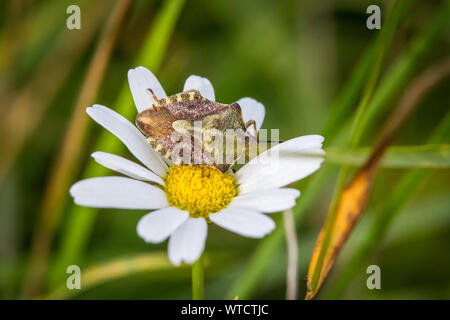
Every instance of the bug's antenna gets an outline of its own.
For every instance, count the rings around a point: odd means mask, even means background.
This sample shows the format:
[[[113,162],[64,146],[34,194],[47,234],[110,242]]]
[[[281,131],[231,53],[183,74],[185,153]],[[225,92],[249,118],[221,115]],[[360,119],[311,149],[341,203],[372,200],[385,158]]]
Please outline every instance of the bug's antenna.
[[[151,88],[147,88],[147,90],[151,93],[153,98],[154,98],[155,102],[159,102],[157,101],[159,100]]]

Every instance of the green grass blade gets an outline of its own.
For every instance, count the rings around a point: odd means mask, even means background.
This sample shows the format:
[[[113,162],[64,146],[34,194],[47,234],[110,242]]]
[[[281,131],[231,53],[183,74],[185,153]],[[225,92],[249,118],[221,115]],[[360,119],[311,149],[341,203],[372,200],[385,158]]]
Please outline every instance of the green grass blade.
[[[228,297],[236,296],[247,298],[255,288],[257,281],[262,275],[264,270],[269,262],[272,255],[282,243],[284,232],[280,227],[275,232],[264,240],[257,249],[250,262],[247,270],[236,282],[229,292]],[[339,108],[336,116],[331,116],[330,124],[325,127],[325,131],[336,129],[339,122],[335,119],[342,117],[341,114],[345,114],[345,109],[350,106],[356,96],[352,95],[357,93],[355,89],[362,86],[366,77],[360,77],[365,68],[365,60],[374,60],[370,58],[374,53],[369,49],[367,56],[359,66],[354,74],[355,78],[351,81],[346,90],[344,90],[345,96],[348,100],[348,104],[340,102]],[[314,195],[318,193],[322,185],[328,179],[324,179],[332,172],[328,169],[322,168],[313,181],[313,185],[309,185],[307,189],[308,193],[304,194],[299,202],[300,206],[294,208],[294,214],[298,221],[300,215],[304,213],[304,209],[312,202]],[[376,47],[378,51],[385,42],[392,39],[393,33],[391,30],[396,28],[402,15],[400,13],[410,5],[409,1],[399,3],[397,14],[393,19],[389,20],[388,27],[385,27],[378,38]],[[355,86],[352,81],[360,83]]]
[[[76,206],[72,205],[68,214],[67,222],[62,233],[63,237],[61,243],[52,271],[49,275],[50,287],[54,288],[66,277],[65,269],[68,265],[80,263],[83,251],[90,236],[96,217],[97,209]],[[143,65],[155,72],[158,70],[179,16],[185,0],[166,0],[156,19],[147,32],[147,37],[143,46],[135,62],[135,66]],[[117,112],[127,118],[132,118],[136,111],[126,79],[115,105]],[[120,153],[123,147],[120,141],[104,130],[99,139],[95,149],[113,153]],[[107,174],[107,170],[95,164],[91,161],[84,173],[84,177],[101,176]]]
[[[139,254],[134,256],[119,258],[106,262],[87,267],[86,270],[81,272],[81,286],[80,290],[69,290],[65,283],[49,294],[39,298],[42,299],[57,300],[70,298],[92,288],[107,282],[112,281],[139,273],[144,272],[167,270],[173,270],[174,268],[168,259],[165,252],[150,252],[152,253]]]
[[[391,41],[394,34],[394,29],[390,27],[391,23],[394,24],[398,22],[412,5],[415,1],[403,1],[399,6],[397,11],[395,12],[395,16],[389,17],[388,23],[384,27],[374,42],[370,45],[350,76],[350,80],[343,89],[341,94],[337,98],[326,124],[321,133],[326,137],[333,135],[345,121],[346,117],[350,115],[352,108],[357,104],[360,93],[374,65],[381,63],[379,52],[383,49],[384,43]],[[379,73],[375,73],[369,81],[375,82]],[[375,83],[372,83],[371,90],[373,90]]]
[[[389,111],[390,103],[394,99],[405,85],[419,65],[421,60],[426,52],[432,47],[432,42],[436,39],[440,32],[446,28],[449,24],[450,18],[450,1],[445,1],[441,9],[426,27],[421,34],[404,53],[390,69],[387,74],[382,80],[378,89],[372,100],[367,114],[362,120],[362,127],[367,128],[370,123],[376,123],[382,115]]]
[[[446,168],[450,167],[450,144],[433,144],[431,145],[409,146],[394,146],[387,149],[380,166],[386,168]],[[370,148],[363,148],[351,149],[331,147],[326,149],[326,154],[325,161],[330,164],[348,165],[355,166],[361,166],[366,160],[370,153]]]
[[[347,263],[347,267],[336,277],[336,281],[324,292],[324,297],[334,299],[340,297],[352,280],[363,267],[364,264],[374,251],[386,234],[391,223],[407,202],[421,186],[423,186],[427,178],[430,174],[430,170],[420,169],[414,169],[405,175],[398,184],[389,199],[376,214],[376,218],[364,239],[361,239],[359,247]],[[450,137],[450,111],[433,134],[429,141],[432,145],[447,141]]]
[[[359,106],[352,126],[349,144],[351,148],[356,147],[369,123],[374,123],[375,115],[381,113],[386,105],[386,103],[378,105],[370,102],[374,100],[373,95],[376,85],[377,79],[379,75],[384,54],[384,50],[388,46],[384,46],[378,57],[377,61],[369,79]],[[343,188],[347,181],[349,170],[349,166],[343,166],[340,172],[330,211],[326,221],[323,236],[322,246],[318,256],[317,263],[312,273],[311,279],[308,279],[310,287],[308,291],[311,297],[316,293],[321,285],[321,272],[315,272],[322,269],[324,258],[328,251],[328,246],[330,245],[331,233],[334,224],[337,211],[337,205]],[[411,70],[411,68],[407,68],[408,64],[412,66],[411,62],[415,60],[421,49],[426,47],[430,37],[420,38],[421,41],[415,43],[412,50],[406,54],[407,66],[400,70]],[[428,31],[431,35],[435,34],[445,25],[446,21],[441,17],[447,17],[447,10],[443,10],[445,14],[440,16],[441,19],[436,19],[437,23],[433,23]],[[400,85],[407,81],[408,72],[399,72],[394,68],[394,75],[399,75],[400,81],[394,81],[395,84]],[[404,66],[404,60],[401,60],[396,66]],[[384,83],[384,88],[392,84],[388,81]],[[395,93],[397,90],[390,88],[389,93]],[[387,44],[390,37],[386,37]],[[379,88],[378,92],[385,92]],[[393,11],[395,17],[395,7]]]
[[[231,287],[227,297],[232,298],[237,295],[244,299],[250,296],[255,290],[259,280],[271,262],[270,256],[283,245],[284,234],[282,228],[277,228],[271,235],[261,241],[250,260],[246,269],[236,280]],[[365,79],[370,69],[365,70],[365,63],[372,64],[376,53],[377,52],[367,51],[363,60],[367,59],[371,62],[360,63],[342,92],[345,94],[337,99],[338,103],[332,113],[324,131],[326,133],[336,133],[326,138],[336,137],[342,122],[336,119],[344,119],[339,114],[347,114],[340,110],[350,109],[354,102],[358,96],[358,88],[362,88]],[[296,207],[294,207],[294,214],[297,224],[301,222],[306,211],[310,206],[325,184],[329,182],[329,178],[333,171],[329,166],[324,166],[320,171],[313,176],[303,191],[302,196]],[[427,28],[425,32],[418,38],[416,44],[426,40],[430,45],[438,34],[434,31],[436,23],[432,22]],[[383,79],[389,79],[392,85],[387,87],[387,91],[392,90],[401,86],[402,78],[397,76],[397,74],[391,72]],[[393,96],[389,91],[389,95],[383,95],[377,98],[378,92],[375,92],[374,98],[380,99],[380,103],[374,106],[377,107],[387,102],[387,98]],[[416,58],[421,58],[427,51],[428,47],[421,47],[419,51],[415,53]],[[434,20],[441,21],[447,14],[439,11]],[[414,70],[414,65],[408,64],[408,69]],[[410,4],[402,1],[401,6],[409,6]],[[440,27],[445,26],[440,23]],[[374,50],[378,48],[374,46]]]
[[[377,84],[385,54],[390,44],[398,26],[400,13],[399,6],[399,2],[395,2],[394,7],[392,10],[391,19],[398,22],[385,27],[387,31],[381,41],[383,45],[380,48],[374,66],[371,71],[361,99],[356,111],[356,114],[352,124],[349,144],[350,148],[356,147],[361,137],[364,128],[362,120],[367,113],[368,108]],[[307,297],[309,294],[312,298],[316,294],[322,284],[321,276],[323,269],[324,260],[331,244],[331,237],[337,211],[337,207],[341,192],[345,184],[349,170],[349,166],[343,166],[340,171],[330,210],[325,222],[325,227],[323,235],[323,245],[320,249],[316,266],[308,271],[308,288]]]

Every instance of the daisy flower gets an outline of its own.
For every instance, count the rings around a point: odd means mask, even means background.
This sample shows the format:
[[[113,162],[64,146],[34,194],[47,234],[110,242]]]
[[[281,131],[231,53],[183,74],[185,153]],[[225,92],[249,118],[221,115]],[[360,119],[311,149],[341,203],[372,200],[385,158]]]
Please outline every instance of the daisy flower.
[[[204,249],[209,223],[213,223],[223,228],[243,236],[253,238],[261,238],[270,233],[275,227],[274,221],[265,214],[282,211],[293,207],[300,194],[298,190],[284,187],[309,175],[319,169],[323,157],[299,157],[297,152],[304,152],[323,155],[322,145],[323,137],[316,135],[298,137],[279,144],[252,159],[235,173],[230,170],[223,173],[214,167],[201,165],[170,165],[159,153],[152,149],[146,139],[136,126],[114,111],[101,105],[95,105],[86,109],[90,117],[121,140],[129,150],[143,165],[138,164],[119,156],[99,151],[92,154],[95,161],[107,168],[124,175],[92,178],[76,182],[69,191],[76,204],[90,207],[153,210],[142,217],[137,226],[137,234],[148,243],[160,243],[169,238],[168,249],[168,256],[173,265],[179,265],[183,262],[194,263],[201,255]],[[155,103],[153,94],[159,99],[168,97],[157,79],[147,68],[139,67],[128,71],[129,84],[138,112],[152,107]],[[243,98],[237,101],[242,110],[244,121],[255,120],[257,129],[261,127],[266,110],[262,104],[251,98]],[[196,89],[207,99],[215,101],[214,89],[208,79],[191,75],[185,82],[184,91]],[[273,161],[259,161],[271,151],[276,151],[279,157]]]

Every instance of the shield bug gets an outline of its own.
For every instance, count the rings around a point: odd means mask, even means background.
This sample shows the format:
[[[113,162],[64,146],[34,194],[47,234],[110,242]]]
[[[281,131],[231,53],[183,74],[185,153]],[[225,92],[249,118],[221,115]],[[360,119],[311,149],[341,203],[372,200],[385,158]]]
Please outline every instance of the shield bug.
[[[216,166],[220,171],[225,172],[240,158],[255,154],[249,151],[253,147],[257,147],[257,140],[256,123],[252,120],[245,123],[243,119],[241,108],[238,103],[223,104],[209,100],[202,96],[198,90],[189,90],[166,98],[158,99],[149,88],[156,102],[153,107],[140,112],[136,119],[136,125],[146,136],[147,141],[165,158],[177,165],[184,164],[196,164]],[[254,127],[255,135],[248,134],[247,130],[250,126]]]

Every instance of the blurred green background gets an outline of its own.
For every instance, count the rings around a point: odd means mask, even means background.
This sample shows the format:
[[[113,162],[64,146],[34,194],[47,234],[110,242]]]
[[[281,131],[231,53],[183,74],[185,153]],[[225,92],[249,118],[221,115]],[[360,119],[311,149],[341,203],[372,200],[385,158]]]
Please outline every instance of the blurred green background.
[[[191,297],[190,269],[171,267],[164,257],[167,244],[147,245],[136,235],[136,224],[144,212],[81,209],[74,206],[67,192],[69,186],[82,177],[112,174],[101,169],[89,156],[91,152],[113,150],[131,159],[115,138],[97,125],[82,111],[81,122],[74,122],[76,106],[82,90],[95,102],[117,110],[133,122],[136,113],[126,81],[127,70],[142,64],[155,72],[167,93],[181,92],[185,78],[192,74],[208,77],[215,87],[217,101],[230,103],[244,96],[254,97],[265,105],[267,114],[262,128],[279,128],[281,140],[307,134],[325,134],[325,147],[346,147],[339,142],[349,132],[362,91],[374,63],[377,37],[387,24],[387,13],[394,1],[356,0],[327,1],[261,0],[133,1],[122,6],[115,1],[13,0],[0,2],[0,171],[0,299],[45,297],[83,299],[187,299]],[[317,298],[366,299],[450,299],[450,214],[449,129],[436,144],[447,149],[437,154],[447,160],[439,167],[426,157],[427,168],[413,169],[414,165],[395,168],[384,166],[378,171],[369,205]],[[449,1],[408,1],[382,64],[380,80],[374,94],[378,100],[377,113],[364,129],[360,146],[371,148],[384,124],[410,80],[425,68],[450,54]],[[207,299],[231,298],[284,299],[286,283],[286,251],[281,214],[277,213],[277,234],[262,240],[252,240],[210,226],[206,248],[205,293]],[[306,271],[316,238],[326,216],[341,163],[326,160],[321,181],[312,186],[316,174],[297,185],[303,193],[295,210],[299,243],[299,299],[304,297]],[[448,114],[450,83],[448,79],[434,88],[403,127],[393,144],[397,146],[428,145],[433,132]],[[67,265],[76,264],[84,271],[95,265],[104,265],[117,259],[125,262],[118,268],[124,273],[78,291],[64,290]],[[108,33],[114,11],[125,14],[113,35],[111,54],[95,59],[95,53],[108,47],[99,45]],[[368,30],[366,8],[373,3],[382,8],[382,30]],[[381,290],[368,290],[366,268],[373,263],[381,267]],[[76,3],[81,9],[81,30],[68,30],[66,7]],[[57,182],[47,191],[60,162],[74,159],[66,184]],[[84,86],[93,61],[105,61],[105,73],[97,71],[99,88]],[[65,136],[71,122],[81,144],[66,158],[57,157],[63,146],[76,140]],[[392,219],[375,223],[383,212],[392,214]],[[161,254],[161,263],[152,266],[152,254]],[[382,235],[374,240],[366,238],[375,229]],[[415,155],[403,153],[405,163]],[[149,257],[144,261],[134,259],[141,255]],[[358,251],[365,259],[354,260]]]

